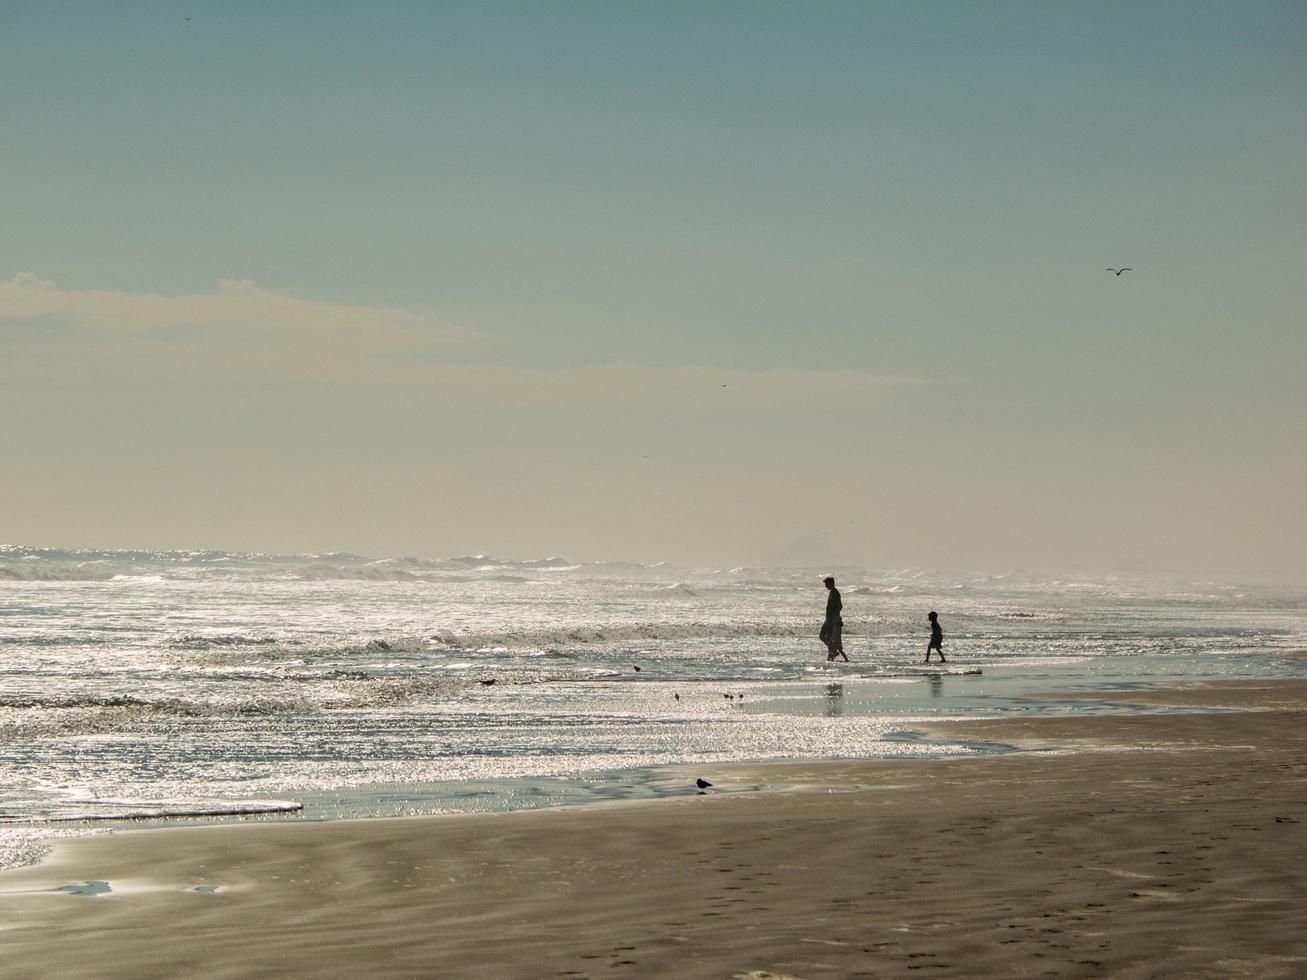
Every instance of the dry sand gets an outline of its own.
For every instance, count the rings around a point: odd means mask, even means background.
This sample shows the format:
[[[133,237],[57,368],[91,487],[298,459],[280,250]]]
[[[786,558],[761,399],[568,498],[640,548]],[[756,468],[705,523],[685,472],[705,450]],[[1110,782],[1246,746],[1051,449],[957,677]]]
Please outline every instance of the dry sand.
[[[314,824],[266,824],[132,832],[67,844],[40,866],[0,874],[0,976],[11,977],[339,976],[492,977],[1038,976],[1307,977],[1307,682],[1248,683],[1130,698],[1237,706],[1235,713],[1005,720],[948,727],[948,735],[1081,747],[1072,755],[1037,753],[932,762],[838,762],[749,766],[706,774],[720,784],[764,781],[804,787],[787,792],[723,794],[521,813]],[[55,886],[105,880],[113,891],[97,898],[50,892]]]

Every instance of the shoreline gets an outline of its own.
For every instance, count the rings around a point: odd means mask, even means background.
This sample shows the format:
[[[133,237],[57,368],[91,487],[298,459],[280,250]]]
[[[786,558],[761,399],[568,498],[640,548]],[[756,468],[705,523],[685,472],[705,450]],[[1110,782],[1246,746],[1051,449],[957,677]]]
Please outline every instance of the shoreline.
[[[40,864],[0,873],[0,937],[12,976],[247,976],[283,971],[296,975],[612,976],[845,976],[865,970],[877,975],[995,976],[1053,971],[1062,976],[1134,975],[1291,976],[1307,970],[1307,944],[1296,925],[1306,912],[1307,822],[1307,680],[1256,680],[1081,695],[1107,701],[1237,708],[1235,712],[1016,717],[918,725],[934,737],[986,739],[1055,750],[932,760],[827,760],[730,764],[722,786],[784,783],[786,788],[485,813],[320,822],[266,822],[161,828],[62,843]],[[91,896],[53,890],[105,881],[109,890]]]
[[[586,806],[615,801],[656,800],[696,794],[693,778],[747,766],[785,765],[801,759],[766,757],[697,762],[678,761],[593,770],[571,775],[547,774],[413,782],[368,782],[329,790],[271,791],[247,803],[219,801],[213,809],[154,813],[132,812],[133,807],[151,807],[149,803],[105,801],[108,806],[123,806],[124,813],[4,819],[0,825],[39,828],[79,827],[89,836],[103,833],[146,832],[156,829],[302,821],[313,822],[458,815],[535,810],[561,806]],[[884,738],[888,745],[942,744],[965,747],[974,757],[1025,749],[994,738],[991,732],[960,736],[961,726],[971,721],[1001,721],[1015,717],[1010,706],[988,716],[932,718],[886,715],[892,726]],[[1110,681],[1100,681],[1085,689],[1001,694],[1000,700],[1019,705],[1025,702],[1101,702],[1112,711],[1126,711],[1143,704],[1209,710],[1212,704],[1150,696],[1158,690],[1150,687],[1113,688]],[[931,761],[916,752],[860,756],[810,756],[806,761]],[[507,803],[459,805],[468,796],[502,795]],[[44,855],[20,864],[0,865],[0,874],[41,862]],[[773,791],[785,787],[759,786],[745,789],[735,785],[734,791]],[[1189,688],[1223,684],[1219,681],[1185,681]],[[902,676],[925,679],[925,673]],[[961,677],[981,673],[969,669]],[[724,791],[727,783],[718,783],[716,789]]]

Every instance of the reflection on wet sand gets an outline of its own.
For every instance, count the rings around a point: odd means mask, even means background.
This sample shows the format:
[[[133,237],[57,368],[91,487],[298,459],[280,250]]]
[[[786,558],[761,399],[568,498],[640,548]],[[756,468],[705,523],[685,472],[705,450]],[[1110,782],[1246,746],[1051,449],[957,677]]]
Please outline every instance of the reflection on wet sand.
[[[844,684],[828,684],[826,691],[825,713],[827,717],[841,717],[844,713]]]

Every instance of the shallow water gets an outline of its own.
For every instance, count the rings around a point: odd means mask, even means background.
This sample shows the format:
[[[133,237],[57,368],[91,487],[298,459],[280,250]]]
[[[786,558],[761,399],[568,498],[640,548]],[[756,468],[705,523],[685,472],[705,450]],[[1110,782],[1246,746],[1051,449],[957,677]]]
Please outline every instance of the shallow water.
[[[815,635],[825,603],[819,570],[689,569],[629,564],[578,565],[559,559],[515,563],[475,556],[447,561],[210,553],[78,552],[0,548],[0,864],[28,860],[56,834],[76,833],[121,817],[278,811],[303,802],[303,818],[508,808],[688,791],[662,785],[657,767],[773,758],[935,756],[993,749],[901,737],[918,720],[1028,712],[1121,710],[1105,704],[1023,702],[1033,692],[1238,676],[1304,676],[1307,631],[1301,592],[1238,584],[1124,577],[1066,580],[1024,576],[934,576],[914,571],[837,570],[845,602],[845,643],[854,664],[827,665]],[[950,663],[921,665],[929,609],[940,610]]]

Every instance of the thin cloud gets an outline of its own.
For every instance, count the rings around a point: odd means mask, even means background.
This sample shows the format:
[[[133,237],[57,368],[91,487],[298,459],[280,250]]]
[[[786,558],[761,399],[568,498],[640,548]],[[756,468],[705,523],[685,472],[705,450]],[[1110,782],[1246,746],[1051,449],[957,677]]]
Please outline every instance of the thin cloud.
[[[765,406],[842,403],[879,399],[891,390],[919,386],[924,380],[906,376],[883,376],[852,370],[813,370],[791,369],[759,370],[725,369],[704,365],[658,366],[621,363],[557,368],[530,368],[501,365],[466,365],[439,368],[439,397],[458,401],[493,391],[496,404],[502,407],[591,406],[635,404],[693,405],[696,409],[729,411],[744,406]]]
[[[709,411],[880,400],[889,390],[922,384],[921,378],[876,375],[856,370],[743,370],[701,365],[666,366],[623,363],[547,368],[485,360],[451,359],[454,347],[485,337],[405,309],[327,303],[269,291],[246,279],[221,279],[215,293],[166,295],[67,289],[27,271],[0,285],[0,379],[12,386],[69,385],[88,392],[184,388],[194,391],[237,384],[384,389],[388,397],[427,407],[481,405],[501,410],[654,405]]]
[[[152,331],[172,329],[343,332],[396,335],[417,334],[428,340],[465,341],[476,335],[468,329],[437,322],[433,317],[403,309],[323,302],[262,289],[249,279],[220,279],[217,292],[173,295],[65,289],[30,272],[21,272],[7,282],[0,283],[0,320],[47,320],[91,329]]]

